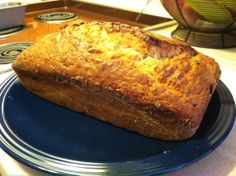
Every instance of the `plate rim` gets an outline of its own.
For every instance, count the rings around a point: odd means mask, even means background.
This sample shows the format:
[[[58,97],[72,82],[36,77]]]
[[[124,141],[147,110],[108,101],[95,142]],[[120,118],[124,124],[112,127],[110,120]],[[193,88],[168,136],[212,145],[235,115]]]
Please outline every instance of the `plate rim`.
[[[68,174],[73,175],[80,174],[84,175],[91,174],[95,175],[99,174],[116,173],[115,170],[120,168],[125,169],[126,173],[131,174],[139,175],[148,174],[163,174],[178,170],[183,168],[201,159],[210,153],[218,147],[226,138],[232,129],[235,121],[235,116],[236,114],[235,109],[235,105],[233,97],[230,91],[224,83],[220,80],[216,89],[219,95],[220,103],[222,102],[222,98],[226,102],[227,99],[228,106],[232,106],[228,115],[232,116],[228,122],[228,125],[224,132],[218,139],[214,144],[207,148],[208,150],[205,149],[200,156],[192,157],[193,159],[190,161],[186,161],[176,165],[173,167],[168,167],[161,170],[157,168],[158,164],[156,160],[157,155],[153,156],[143,159],[132,161],[123,162],[107,163],[97,163],[78,161],[79,165],[76,165],[76,167],[80,166],[79,171],[77,170],[71,172],[64,169],[60,170],[56,170],[47,168],[31,162],[15,152],[14,151],[18,147],[14,148],[13,146],[6,146],[8,145],[12,145],[7,142],[3,140],[9,140],[3,134],[4,128],[2,122],[4,119],[2,113],[4,113],[3,107],[4,105],[4,98],[7,94],[9,89],[14,85],[16,81],[18,81],[17,75],[14,73],[8,77],[0,86],[0,103],[1,107],[0,122],[0,145],[3,150],[13,158],[19,162],[25,164],[25,165],[37,170],[42,171],[53,174]],[[144,164],[149,168],[143,168],[143,170],[138,170],[130,168],[132,166],[142,165]],[[72,167],[75,163],[71,160],[66,160],[68,165],[72,164]],[[219,115],[222,113],[222,106],[221,108],[216,121],[220,119]],[[164,158],[170,158],[170,155],[165,155]],[[216,125],[215,121],[211,128]],[[226,97],[222,97],[224,92]],[[122,172],[121,175],[126,174]],[[113,166],[113,169],[109,168]],[[70,164],[69,161],[72,161]],[[116,165],[119,164],[119,167]],[[66,164],[65,162],[62,164]]]

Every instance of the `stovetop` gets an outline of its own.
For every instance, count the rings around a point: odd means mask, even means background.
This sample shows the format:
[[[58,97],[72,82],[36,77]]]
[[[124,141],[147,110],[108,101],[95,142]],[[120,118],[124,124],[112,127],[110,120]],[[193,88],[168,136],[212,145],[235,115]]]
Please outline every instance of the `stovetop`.
[[[11,28],[5,29],[0,30],[0,38],[4,38],[9,37],[13,35],[15,35],[23,31],[24,29],[24,25],[20,25],[22,26],[16,26]]]
[[[10,43],[3,45],[0,46],[0,64],[8,64],[13,62],[18,54],[27,48],[27,47],[31,45],[33,43],[23,42],[25,43],[21,42],[17,42],[19,43]]]
[[[78,14],[79,14],[78,10],[74,8],[68,8],[66,9],[62,7],[63,8],[58,8],[47,10],[43,10],[27,13],[26,14],[24,23],[26,25],[8,29],[5,31],[0,31],[0,46],[3,44],[21,42],[33,42],[37,41],[44,36],[50,33],[56,32],[56,31],[60,30],[61,27],[69,23],[74,23],[83,21],[85,21],[80,18],[78,18]],[[17,34],[12,35],[11,36],[11,32],[15,33]],[[48,21],[53,22],[53,21],[56,23],[48,23]],[[2,32],[2,36],[1,38],[1,34]]]
[[[35,17],[35,19],[41,22],[52,23],[60,23],[68,21],[70,21],[74,20],[78,18],[78,15],[74,14],[76,13],[69,12],[65,12],[61,11],[59,12],[53,12],[40,14]]]

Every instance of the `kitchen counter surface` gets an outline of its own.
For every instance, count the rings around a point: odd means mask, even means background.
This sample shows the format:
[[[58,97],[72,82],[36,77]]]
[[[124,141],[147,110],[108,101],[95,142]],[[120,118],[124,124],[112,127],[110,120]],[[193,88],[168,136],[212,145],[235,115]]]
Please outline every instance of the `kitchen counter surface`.
[[[221,145],[211,153],[199,161],[185,168],[180,170],[166,175],[171,176],[209,176],[207,175],[216,176],[236,176],[236,142],[235,138],[236,134],[236,125],[234,125],[232,131]],[[211,49],[194,47],[199,51],[214,58],[220,65],[222,73],[221,79],[229,89],[234,97],[236,97],[236,81],[234,80],[236,75],[236,48],[224,49]],[[18,162],[12,158],[0,149],[0,175],[4,176],[19,175],[23,176],[34,175],[47,175],[23,165]],[[169,37],[171,32],[175,29],[176,26],[166,28],[156,31],[158,33]],[[4,81],[7,77],[13,73],[13,71],[0,74],[0,83]],[[0,70],[5,68],[1,66]],[[9,65],[4,66],[9,68]]]

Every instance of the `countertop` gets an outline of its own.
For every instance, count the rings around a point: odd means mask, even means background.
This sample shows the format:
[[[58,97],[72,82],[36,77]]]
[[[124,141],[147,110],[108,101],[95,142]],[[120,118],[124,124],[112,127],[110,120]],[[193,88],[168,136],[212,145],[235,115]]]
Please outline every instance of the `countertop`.
[[[189,166],[178,171],[166,175],[170,176],[209,176],[207,175],[216,176],[236,176],[236,142],[235,138],[236,134],[236,125],[235,123],[233,129],[225,140],[220,146],[207,156],[195,163]],[[236,74],[236,48],[224,49],[211,49],[194,47],[199,51],[214,58],[220,65],[222,73],[221,79],[229,89],[234,97],[236,97],[236,82],[234,81]],[[24,176],[33,175],[44,175],[44,174],[21,164],[12,158],[0,149],[0,171],[3,176],[20,175]],[[158,33],[169,37],[172,30],[174,30],[176,26],[172,26],[167,28],[156,31]],[[3,82],[7,77],[14,72],[9,72],[0,75],[0,82]]]

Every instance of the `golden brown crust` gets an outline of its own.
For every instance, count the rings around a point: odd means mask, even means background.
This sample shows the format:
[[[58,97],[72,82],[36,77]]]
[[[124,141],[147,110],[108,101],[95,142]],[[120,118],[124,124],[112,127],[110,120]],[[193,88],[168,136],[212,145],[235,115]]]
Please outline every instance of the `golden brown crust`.
[[[93,90],[98,97],[105,97],[106,102],[110,102],[109,107],[121,107],[113,111],[113,113],[105,111],[106,108],[99,114],[89,109],[88,112],[82,111],[103,120],[147,136],[155,137],[168,140],[179,140],[191,137],[197,129],[200,123],[211,96],[214,90],[220,75],[220,70],[218,64],[212,59],[196,51],[190,47],[180,42],[174,41],[150,32],[145,32],[138,28],[123,24],[108,22],[94,22],[68,26],[57,33],[51,34],[21,53],[13,64],[13,68],[20,77],[21,81],[28,89],[41,96],[56,103],[67,107],[74,110],[81,111],[82,105],[76,107],[80,100],[69,103],[64,103],[53,98],[56,95],[47,95],[47,90],[39,91],[43,89],[26,82],[30,82],[32,75],[41,81],[46,80],[53,86],[58,88],[65,84],[69,86],[74,91],[73,96],[79,95],[80,89]],[[136,125],[135,118],[130,114],[122,119],[120,116],[114,117],[118,111],[122,111],[122,108],[124,113],[127,109],[132,109],[133,116],[137,116],[142,123],[148,122],[146,128]],[[72,93],[69,91],[65,93],[61,91],[60,95],[65,98]],[[130,120],[126,125],[124,118]],[[96,106],[100,108],[98,103],[92,106]],[[149,125],[151,131],[147,130]]]

